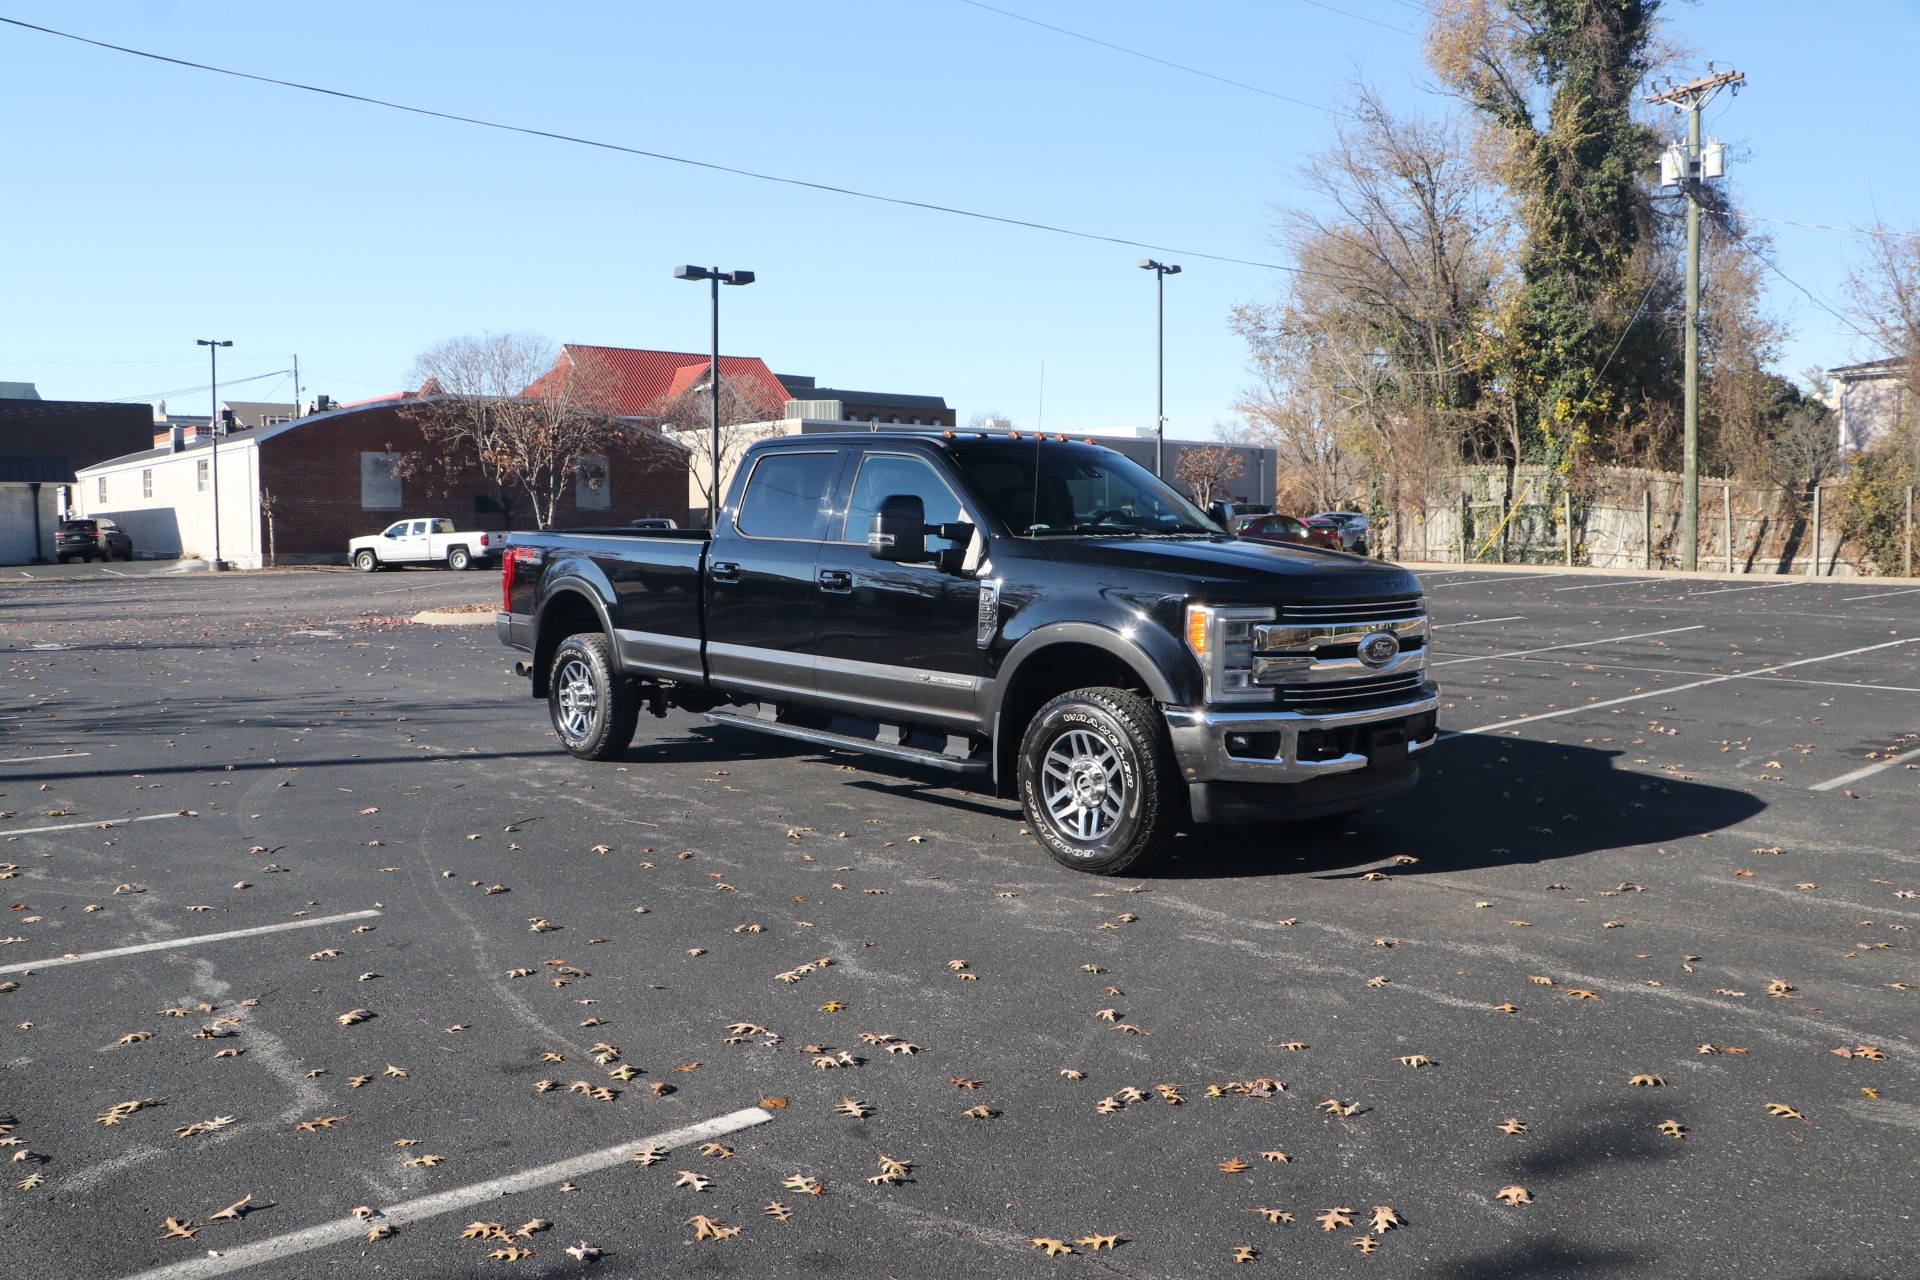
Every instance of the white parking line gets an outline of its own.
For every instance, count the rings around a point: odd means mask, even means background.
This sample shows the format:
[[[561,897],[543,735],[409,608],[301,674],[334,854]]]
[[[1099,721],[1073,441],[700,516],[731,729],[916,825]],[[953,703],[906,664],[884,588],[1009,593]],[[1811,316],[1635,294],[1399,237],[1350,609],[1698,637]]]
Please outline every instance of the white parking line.
[[[1530,656],[1536,654],[1591,646],[1680,633],[1704,628],[1704,623],[1690,626],[1624,636],[1578,642],[1528,650],[1452,659],[1430,664],[1435,667],[1467,662],[1490,661]]]
[[[638,1148],[645,1145],[673,1148],[708,1140],[773,1120],[773,1114],[755,1105],[696,1124],[634,1140],[519,1173],[388,1206],[376,1221],[399,1227],[507,1195],[516,1194],[627,1162]],[[200,1257],[139,1273],[127,1280],[200,1280],[363,1237],[370,1224],[349,1216],[236,1248],[216,1256]]]
[[[1460,732],[1466,735],[1497,731],[1580,712],[1607,708],[1649,698],[1670,696],[1680,692],[1734,680],[1754,678],[1801,666],[1867,653],[1920,641],[1920,637],[1910,637],[1869,646],[1799,660],[1746,672],[1724,675],[1673,686],[1659,688],[1617,698],[1572,706],[1517,719],[1493,722]]]
[[[1544,573],[1503,573],[1468,579],[1464,578],[1429,584],[1436,587],[1446,587],[1458,585],[1471,585],[1479,583],[1513,581],[1527,581],[1568,575],[1564,572],[1546,572]]]
[[[25,763],[61,759],[71,759],[91,755],[91,752],[68,752],[59,754],[30,757],[21,757],[0,759],[0,765]]]
[[[1920,592],[1920,587],[1883,592],[1851,597],[1841,598],[1841,602],[1846,602],[1882,598],[1893,596]]]
[[[71,954],[35,961],[0,966],[0,974],[44,969],[124,956],[357,920],[381,916],[382,912],[375,908],[318,918],[289,921],[205,935],[197,935],[85,953]]]
[[[1432,624],[1435,629],[1442,627],[1459,627],[1519,620],[1525,620],[1524,616],[1514,615],[1514,616],[1486,619],[1480,619],[1458,622]]]
[[[102,829],[134,823],[171,819],[188,816],[197,816],[197,811],[187,810],[129,818],[96,820],[4,831],[0,831],[0,839],[10,839],[17,836],[87,828]]]
[[[1708,591],[1687,593],[1678,598],[1683,599],[1715,594],[1722,594],[1800,585],[1805,585],[1801,582],[1790,580],[1783,582],[1768,583],[1751,586],[1714,589]]]
[[[1667,580],[1659,578],[1641,578],[1595,583],[1552,589],[1556,592],[1564,592],[1625,586],[1656,584]]]
[[[1810,786],[1810,790],[1823,792],[1838,789],[1904,763],[1898,759],[1888,759]]]

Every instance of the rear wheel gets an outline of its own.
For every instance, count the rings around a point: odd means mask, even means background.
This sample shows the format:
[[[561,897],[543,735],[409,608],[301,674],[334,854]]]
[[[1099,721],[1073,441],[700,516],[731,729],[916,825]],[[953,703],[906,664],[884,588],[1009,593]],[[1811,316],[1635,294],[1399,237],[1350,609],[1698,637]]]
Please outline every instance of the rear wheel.
[[[639,691],[632,680],[619,674],[606,636],[595,633],[581,633],[566,638],[555,652],[548,681],[550,718],[564,747],[577,758],[601,761],[615,758],[625,751],[634,736],[640,704]]]
[[[1064,865],[1094,874],[1117,875],[1162,850],[1175,834],[1178,819],[1177,776],[1165,725],[1150,701],[1115,688],[1083,688],[1055,697],[1037,712],[1023,736],[1018,765],[1018,788],[1028,823],[1052,857]]]
[[[447,562],[449,569],[456,571],[463,571],[469,568],[471,563],[471,557],[467,548],[463,546],[456,546],[449,551]]]
[[[373,572],[379,568],[379,559],[371,549],[363,549],[355,554],[353,562],[356,568],[362,572],[369,573]]]

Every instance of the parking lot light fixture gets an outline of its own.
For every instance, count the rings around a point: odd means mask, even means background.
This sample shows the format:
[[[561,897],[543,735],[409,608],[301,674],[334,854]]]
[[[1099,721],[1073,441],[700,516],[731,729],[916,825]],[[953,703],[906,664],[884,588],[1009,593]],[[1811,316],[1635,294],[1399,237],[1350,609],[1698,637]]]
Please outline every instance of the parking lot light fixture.
[[[1164,282],[1166,275],[1181,273],[1181,267],[1176,264],[1166,264],[1150,259],[1139,261],[1139,268],[1153,270],[1156,274],[1157,394],[1155,472],[1158,477],[1165,478],[1164,455],[1164,429],[1166,420],[1164,400]]]
[[[209,428],[211,443],[210,470],[213,513],[213,533],[214,555],[209,568],[218,571],[228,568],[221,554],[218,467],[218,445],[220,420],[217,384],[217,351],[221,348],[230,348],[233,344],[231,340],[196,339],[196,344],[209,348],[210,366],[210,409]]]
[[[674,269],[675,279],[709,282],[711,333],[710,396],[711,458],[712,474],[707,523],[710,530],[716,527],[720,497],[721,443],[720,436],[720,365],[718,290],[720,284],[743,286],[755,282],[755,272],[745,270],[723,271],[716,267],[709,268],[682,264]]]

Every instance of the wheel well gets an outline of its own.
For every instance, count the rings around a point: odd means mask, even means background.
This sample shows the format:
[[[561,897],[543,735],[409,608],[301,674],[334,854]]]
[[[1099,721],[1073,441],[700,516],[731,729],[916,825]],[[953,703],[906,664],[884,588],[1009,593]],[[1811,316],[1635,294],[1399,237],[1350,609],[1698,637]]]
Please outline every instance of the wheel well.
[[[567,636],[583,633],[602,633],[604,629],[599,615],[589,600],[578,591],[563,591],[550,599],[540,615],[533,659],[532,695],[544,698],[548,692],[548,676],[554,653]]]
[[[1114,687],[1152,698],[1147,681],[1125,660],[1095,645],[1068,642],[1049,646],[1022,664],[1000,704],[994,745],[997,788],[1002,796],[1014,795],[1017,753],[1028,722],[1043,705],[1063,692],[1084,687]]]

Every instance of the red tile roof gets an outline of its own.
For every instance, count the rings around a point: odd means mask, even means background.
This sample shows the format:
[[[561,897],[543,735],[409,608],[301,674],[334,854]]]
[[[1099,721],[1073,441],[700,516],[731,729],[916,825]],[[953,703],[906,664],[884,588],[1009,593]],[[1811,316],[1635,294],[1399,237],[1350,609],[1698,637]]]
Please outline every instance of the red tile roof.
[[[640,416],[657,412],[662,404],[704,379],[711,357],[698,353],[623,348],[564,343],[560,360],[585,373],[602,370],[611,384],[609,391],[613,411],[624,416]],[[769,418],[778,416],[789,393],[759,357],[720,356],[721,376],[740,394],[760,404]],[[554,370],[528,389],[535,391],[559,370]]]

